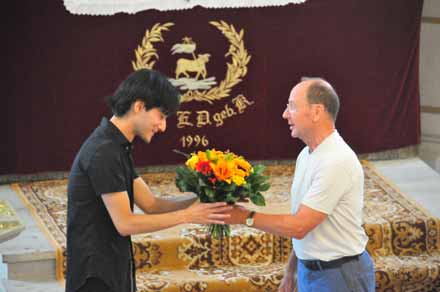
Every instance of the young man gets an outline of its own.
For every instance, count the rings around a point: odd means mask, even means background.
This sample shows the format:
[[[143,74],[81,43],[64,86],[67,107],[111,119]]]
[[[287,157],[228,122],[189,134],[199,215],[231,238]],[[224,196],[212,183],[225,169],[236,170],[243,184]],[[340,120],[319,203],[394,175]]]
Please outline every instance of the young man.
[[[135,270],[130,235],[140,233],[156,231],[184,223],[223,224],[225,218],[230,216],[223,213],[231,209],[223,203],[203,204],[193,204],[196,200],[195,195],[178,200],[167,200],[155,197],[141,177],[135,171],[131,155],[132,142],[136,136],[149,143],[155,134],[166,131],[166,118],[177,111],[180,97],[178,91],[173,87],[165,76],[155,71],[143,69],[130,74],[120,85],[109,101],[113,114],[110,120],[103,118],[100,124],[84,143],[76,156],[69,176],[67,214],[67,265],[66,292],[88,291],[99,292],[135,292]],[[145,214],[134,214],[133,209],[135,203]]]
[[[319,291],[326,292],[375,291],[374,269],[371,258],[365,249],[368,238],[362,226],[362,219],[364,176],[362,167],[356,155],[335,129],[335,123],[339,108],[339,98],[330,84],[322,79],[312,78],[301,82],[292,89],[287,106],[282,115],[287,121],[292,138],[299,138],[307,145],[298,156],[291,190],[292,202],[292,215],[273,215],[251,212],[242,207],[236,207],[231,213],[231,218],[225,221],[230,224],[243,223],[268,232],[293,238],[293,250],[284,277],[280,286],[281,292],[293,292],[295,287],[294,271],[297,267],[297,282],[299,292]]]

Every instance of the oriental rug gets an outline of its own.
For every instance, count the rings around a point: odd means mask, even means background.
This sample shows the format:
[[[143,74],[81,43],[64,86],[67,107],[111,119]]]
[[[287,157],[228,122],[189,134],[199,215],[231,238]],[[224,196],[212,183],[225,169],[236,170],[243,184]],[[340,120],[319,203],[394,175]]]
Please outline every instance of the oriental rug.
[[[193,224],[188,224],[148,234],[133,236],[137,274],[138,290],[142,292],[153,291],[203,291],[207,292],[222,291],[276,291],[284,273],[284,265],[288,258],[292,247],[289,239],[272,235],[244,226],[232,226],[232,237],[217,241],[207,235],[204,226]],[[394,185],[383,177],[370,163],[362,161],[365,177],[364,227],[369,237],[367,249],[373,257],[376,270],[376,291],[436,291],[440,285],[440,221],[429,214],[426,210],[397,189]],[[65,273],[66,221],[66,204],[67,180],[53,180],[15,184],[11,186],[26,205],[55,247],[57,278],[62,282]],[[253,209],[268,213],[290,213],[289,191],[294,169],[293,165],[275,165],[267,167],[266,174],[270,176],[271,188],[265,194],[267,207],[248,206]],[[181,195],[174,184],[175,174],[171,172],[147,173],[141,175],[156,195],[165,197]]]

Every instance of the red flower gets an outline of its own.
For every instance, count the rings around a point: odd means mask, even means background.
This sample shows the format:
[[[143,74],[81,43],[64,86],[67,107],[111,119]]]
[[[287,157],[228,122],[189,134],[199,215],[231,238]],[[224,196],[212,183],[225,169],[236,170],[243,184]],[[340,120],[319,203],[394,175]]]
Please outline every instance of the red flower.
[[[206,176],[211,174],[212,173],[212,169],[209,161],[201,161],[197,163],[195,167],[196,171],[201,173]]]

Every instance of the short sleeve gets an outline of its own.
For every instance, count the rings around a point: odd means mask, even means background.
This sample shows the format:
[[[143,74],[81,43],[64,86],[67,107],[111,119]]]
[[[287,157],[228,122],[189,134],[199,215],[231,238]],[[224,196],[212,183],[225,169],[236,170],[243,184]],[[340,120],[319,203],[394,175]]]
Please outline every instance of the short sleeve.
[[[109,193],[126,191],[126,185],[121,158],[118,151],[112,151],[111,147],[101,147],[94,155],[87,170],[88,176],[97,196],[101,196],[102,194]]]
[[[136,170],[134,166],[133,160],[131,156],[131,154],[129,159],[131,160],[130,166],[133,177],[133,180],[137,179],[139,176],[139,175]]]
[[[313,178],[311,185],[302,202],[305,205],[311,208],[329,215],[331,214],[338,203],[345,193],[350,189],[351,183],[351,178],[348,172],[342,164],[328,164],[328,165],[320,167],[316,172]]]

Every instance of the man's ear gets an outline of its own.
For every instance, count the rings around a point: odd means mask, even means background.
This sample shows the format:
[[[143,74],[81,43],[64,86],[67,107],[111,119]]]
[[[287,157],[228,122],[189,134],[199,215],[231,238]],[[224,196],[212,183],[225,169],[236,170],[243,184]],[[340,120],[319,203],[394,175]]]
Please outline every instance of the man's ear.
[[[142,111],[144,107],[144,102],[139,100],[137,100],[137,102],[136,100],[134,104],[133,102],[132,108],[133,106],[133,111],[136,113],[138,113]]]
[[[313,116],[312,118],[313,122],[316,122],[321,119],[322,115],[323,115],[325,110],[324,109],[323,105],[319,104],[314,104],[313,108],[312,109]]]

